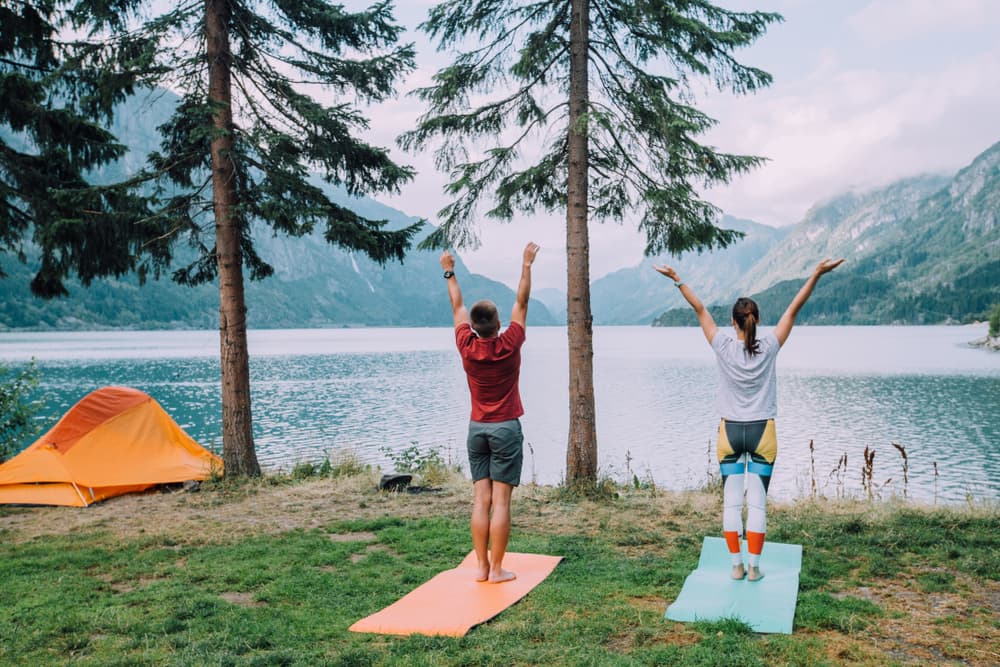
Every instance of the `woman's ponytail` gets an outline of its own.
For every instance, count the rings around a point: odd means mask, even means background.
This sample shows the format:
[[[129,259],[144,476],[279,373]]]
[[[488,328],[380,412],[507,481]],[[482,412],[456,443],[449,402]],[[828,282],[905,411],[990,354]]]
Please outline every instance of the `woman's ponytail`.
[[[759,319],[759,310],[757,304],[751,299],[742,297],[737,300],[732,309],[732,318],[744,335],[744,339],[745,349],[748,355],[752,356],[759,353],[759,342],[756,336],[756,326]]]

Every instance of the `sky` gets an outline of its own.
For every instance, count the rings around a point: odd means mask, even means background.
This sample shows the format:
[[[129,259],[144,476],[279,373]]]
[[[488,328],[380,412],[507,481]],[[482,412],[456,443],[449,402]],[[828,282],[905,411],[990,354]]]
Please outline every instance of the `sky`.
[[[991,0],[781,0],[721,0],[716,4],[739,11],[776,11],[785,17],[754,45],[736,54],[740,61],[772,73],[773,85],[750,96],[735,96],[710,89],[695,89],[695,105],[719,122],[702,140],[720,151],[766,156],[766,165],[704,195],[727,214],[775,226],[799,223],[812,206],[851,189],[865,190],[920,173],[954,173],[1000,139],[1000,2]],[[418,176],[397,195],[377,195],[377,200],[435,223],[436,214],[449,200],[443,189],[447,176],[435,170],[431,153],[407,153],[395,146],[396,136],[413,127],[425,109],[420,101],[406,93],[429,83],[435,71],[451,62],[451,54],[440,52],[416,27],[435,3],[429,0],[396,0],[395,16],[408,29],[403,39],[416,43],[417,68],[401,87],[398,97],[368,109],[371,125],[368,141],[389,148],[395,160],[415,167]],[[565,229],[563,216],[522,216],[507,225],[484,219],[479,224],[481,248],[459,251],[469,269],[514,286],[520,274],[520,251],[529,240],[543,246],[534,267],[534,286],[565,289]],[[644,242],[632,219],[619,224],[591,224],[591,279],[642,262]],[[370,0],[341,0],[350,11],[368,6]]]

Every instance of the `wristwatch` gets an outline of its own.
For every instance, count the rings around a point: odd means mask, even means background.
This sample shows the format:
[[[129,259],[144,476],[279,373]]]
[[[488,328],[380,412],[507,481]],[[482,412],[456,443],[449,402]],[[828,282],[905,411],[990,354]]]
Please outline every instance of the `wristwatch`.
[[[446,280],[451,278],[456,274],[452,271],[448,270],[443,273],[443,276]]]

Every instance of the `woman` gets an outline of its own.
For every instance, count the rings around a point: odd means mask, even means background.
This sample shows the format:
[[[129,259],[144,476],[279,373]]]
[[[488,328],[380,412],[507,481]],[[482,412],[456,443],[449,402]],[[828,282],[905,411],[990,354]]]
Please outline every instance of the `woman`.
[[[774,330],[758,338],[759,311],[756,303],[747,297],[738,299],[732,309],[732,324],[736,336],[719,331],[710,313],[690,288],[682,282],[674,269],[668,266],[653,266],[656,271],[671,279],[695,312],[705,336],[715,352],[720,378],[717,406],[721,417],[717,449],[723,482],[724,505],[723,531],[733,564],[732,578],[758,581],[764,576],[759,567],[766,529],[766,494],[777,452],[777,442],[774,421],[777,409],[775,363],[778,351],[788,338],[799,310],[807,301],[820,277],[845,261],[825,259],[816,268],[789,305]],[[744,567],[740,546],[745,477],[748,510],[746,528],[749,557],[749,575]]]

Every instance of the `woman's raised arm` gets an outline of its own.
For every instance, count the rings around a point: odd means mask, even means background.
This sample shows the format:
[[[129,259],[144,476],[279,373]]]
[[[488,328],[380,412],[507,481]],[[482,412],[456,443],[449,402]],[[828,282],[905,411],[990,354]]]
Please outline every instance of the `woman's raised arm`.
[[[780,346],[784,344],[790,334],[799,311],[809,298],[820,277],[837,267],[845,261],[844,259],[834,260],[827,258],[820,262],[793,299],[779,321],[774,331]]]
[[[654,269],[661,274],[673,280],[675,285],[680,289],[682,295],[694,310],[697,316],[700,325],[707,340],[711,344],[717,332],[717,326],[711,314],[691,288],[681,281],[675,270],[671,267],[664,265],[659,266],[653,265]]]

